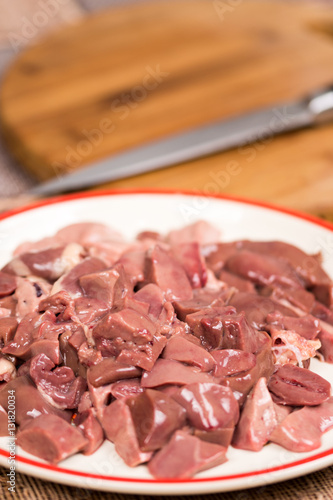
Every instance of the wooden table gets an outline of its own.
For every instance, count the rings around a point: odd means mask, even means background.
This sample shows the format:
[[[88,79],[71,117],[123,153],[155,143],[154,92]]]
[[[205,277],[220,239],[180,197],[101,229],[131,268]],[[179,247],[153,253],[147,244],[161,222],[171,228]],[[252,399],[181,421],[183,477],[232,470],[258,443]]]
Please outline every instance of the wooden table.
[[[0,93],[0,119],[5,140],[13,155],[32,173],[41,179],[64,174],[98,159],[175,132],[279,102],[296,98],[333,81],[333,9],[324,4],[262,1],[231,2],[196,0],[180,0],[176,5],[167,1],[143,3],[105,11],[54,33],[22,53],[7,72]],[[333,124],[272,138],[268,129],[254,144],[159,171],[113,182],[106,186],[114,188],[149,187],[190,189],[226,193],[264,200],[321,215],[333,214]]]

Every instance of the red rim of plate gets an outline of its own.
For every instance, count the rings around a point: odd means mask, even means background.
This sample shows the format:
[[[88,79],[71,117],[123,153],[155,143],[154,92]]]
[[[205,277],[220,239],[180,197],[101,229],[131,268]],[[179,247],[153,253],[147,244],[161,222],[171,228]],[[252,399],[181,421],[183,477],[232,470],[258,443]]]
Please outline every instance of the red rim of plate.
[[[296,217],[326,228],[333,231],[333,223],[321,219],[315,216],[267,202],[263,201],[249,199],[232,195],[222,194],[208,194],[204,192],[193,190],[184,190],[153,188],[144,188],[140,189],[114,190],[103,190],[87,192],[79,192],[72,194],[57,196],[34,202],[18,208],[7,211],[0,215],[0,221],[21,213],[45,206],[74,200],[81,199],[115,195],[147,194],[174,195],[197,196],[225,200],[256,206]]]
[[[79,199],[117,195],[140,194],[182,195],[191,196],[201,196],[237,202],[251,205],[272,210],[299,218],[333,231],[333,224],[311,215],[302,213],[294,210],[282,207],[265,202],[252,200],[244,198],[222,194],[208,194],[198,191],[161,189],[133,189],[129,190],[105,190],[89,192],[82,192],[50,198],[33,203],[26,206],[11,210],[0,215],[0,221],[8,218],[14,215],[45,206]],[[256,471],[217,477],[168,480],[130,478],[114,476],[107,476],[71,470],[40,462],[20,456],[16,456],[17,461],[40,468],[70,475],[103,480],[136,483],[159,483],[170,484],[220,481],[244,478],[280,471],[315,461],[316,460],[333,454],[333,448],[314,455],[286,464]],[[0,455],[9,457],[9,453],[0,448]]]

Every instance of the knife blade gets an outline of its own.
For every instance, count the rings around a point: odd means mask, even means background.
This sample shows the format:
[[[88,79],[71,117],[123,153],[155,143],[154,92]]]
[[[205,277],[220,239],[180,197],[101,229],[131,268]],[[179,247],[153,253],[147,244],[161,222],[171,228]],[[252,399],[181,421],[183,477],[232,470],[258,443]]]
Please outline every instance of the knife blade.
[[[32,195],[49,195],[81,189],[102,183],[128,177],[163,168],[232,148],[245,145],[271,136],[333,120],[333,87],[329,87],[297,101],[284,103],[204,126],[170,136],[132,149],[102,160],[67,175],[40,184],[27,192]]]

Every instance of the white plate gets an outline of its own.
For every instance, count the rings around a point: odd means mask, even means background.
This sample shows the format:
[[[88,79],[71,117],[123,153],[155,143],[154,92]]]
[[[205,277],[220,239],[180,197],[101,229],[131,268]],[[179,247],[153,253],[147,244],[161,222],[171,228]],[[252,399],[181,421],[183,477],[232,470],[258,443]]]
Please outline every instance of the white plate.
[[[123,193],[102,192],[76,195],[54,199],[29,208],[25,208],[0,217],[0,267],[10,259],[11,253],[18,244],[26,240],[35,240],[50,235],[63,226],[80,221],[99,221],[110,225],[123,232],[127,238],[133,238],[139,231],[150,229],[164,233],[173,228],[181,227],[198,219],[205,219],[220,227],[225,241],[243,238],[262,240],[278,239],[295,244],[307,252],[323,251],[325,269],[333,276],[333,226],[321,221],[287,211],[243,200],[217,197],[196,196],[189,194],[150,192]],[[164,481],[152,479],[144,465],[132,469],[126,466],[115,452],[112,444],[107,442],[93,455],[89,457],[78,454],[62,462],[58,467],[49,465],[17,448],[16,453],[16,470],[40,478],[79,487],[139,494],[196,494],[247,488],[284,480],[305,474],[333,464],[333,429],[324,435],[320,449],[310,453],[292,453],[274,444],[270,444],[258,453],[228,448],[228,463],[199,474],[192,480]],[[312,368],[333,383],[333,366],[314,360]],[[0,464],[8,467],[8,438],[0,438]]]

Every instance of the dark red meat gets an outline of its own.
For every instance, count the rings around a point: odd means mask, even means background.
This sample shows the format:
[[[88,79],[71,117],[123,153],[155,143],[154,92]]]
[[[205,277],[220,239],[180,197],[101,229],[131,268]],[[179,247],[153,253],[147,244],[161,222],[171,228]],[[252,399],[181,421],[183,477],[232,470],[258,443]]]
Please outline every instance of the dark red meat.
[[[85,295],[85,296],[93,298],[103,302],[109,307],[113,306],[114,301],[115,289],[117,281],[120,279],[120,273],[114,268],[105,270],[89,274],[85,274],[79,278],[79,283]]]
[[[127,397],[142,393],[145,389],[141,387],[141,382],[139,378],[134,378],[132,379],[126,379],[120,380],[112,384],[110,388],[110,392],[114,398],[118,399],[127,398]]]
[[[243,292],[248,292],[255,293],[255,287],[253,283],[249,280],[236,275],[224,269],[222,269],[222,270],[218,275],[219,280],[220,280],[225,283],[230,287],[234,287],[238,289],[238,291]]]
[[[4,272],[0,270],[0,298],[10,295],[14,292],[17,286],[17,282],[15,276],[12,275]]]
[[[24,253],[17,257],[27,268],[29,272],[29,274],[41,277],[50,281],[54,281],[62,275],[64,271],[64,266],[60,265],[61,259],[65,246],[57,246],[38,251]]]
[[[207,431],[203,430],[195,429],[194,436],[195,436],[204,441],[217,444],[226,448],[231,444],[231,443],[235,428],[234,426],[230,427],[227,427],[215,429]]]
[[[31,379],[26,376],[19,376],[6,384],[0,391],[0,404],[6,411],[8,407],[8,397],[12,389],[15,393],[15,411],[16,423],[19,425],[25,421],[37,417],[42,414],[53,414],[58,416],[65,420],[69,421],[71,417],[71,413],[66,411],[60,410],[56,408],[45,400],[32,382]]]
[[[256,294],[245,292],[240,292],[233,295],[228,303],[239,311],[244,311],[246,318],[250,325],[259,330],[264,330],[267,324],[266,318],[269,313],[279,312],[285,316],[291,316],[296,317],[297,315],[293,310],[274,301],[268,297],[261,296]]]
[[[295,288],[302,286],[302,282],[301,282],[292,266],[285,261],[280,260],[265,254],[259,254],[245,250],[240,250],[240,251],[228,258],[228,259],[225,265],[227,270],[231,271],[233,273],[251,281],[259,285],[263,285],[280,284],[289,286]]]
[[[229,242],[227,243],[219,243],[209,244],[203,247],[203,254],[205,258],[207,265],[217,276],[224,266],[227,260],[239,250],[240,246],[239,242]]]
[[[196,313],[187,316],[186,321],[196,335],[202,340],[203,344],[209,348],[218,349],[239,349],[250,352],[255,352],[257,349],[257,335],[255,330],[248,323],[243,312],[240,314],[236,314],[236,310],[231,306],[218,308],[210,307]]]
[[[56,283],[56,292],[59,288],[66,291],[73,297],[79,296],[83,293],[80,285],[79,280],[83,275],[90,274],[95,272],[102,271],[105,267],[105,263],[101,260],[95,257],[87,257],[81,262],[75,266],[67,273],[62,276]]]
[[[4,346],[8,344],[9,342],[13,340],[18,324],[17,320],[16,319],[12,317],[7,317],[9,318],[0,318],[0,345]]]
[[[153,319],[158,319],[162,311],[165,300],[165,295],[161,288],[160,289],[157,285],[152,283],[145,286],[138,291],[134,295],[134,299],[140,302],[147,303],[149,307],[148,312],[149,316]]]
[[[126,403],[130,409],[140,448],[143,451],[154,451],[163,447],[168,441],[173,432],[185,425],[186,413],[183,407],[176,402],[172,397],[155,390],[148,389],[140,394],[127,398]]]
[[[79,451],[89,455],[98,449],[105,437],[114,443],[116,451],[130,468],[148,462],[148,470],[156,478],[187,478],[200,471],[224,462],[228,445],[256,452],[271,440],[292,451],[310,451],[320,446],[321,435],[333,425],[332,401],[329,382],[309,370],[310,358],[320,352],[326,360],[333,363],[333,284],[321,266],[321,259],[284,242],[219,241],[219,231],[205,221],[198,221],[163,236],[154,232],[144,232],[130,244],[118,233],[102,224],[90,223],[74,224],[41,241],[19,245],[12,261],[0,271],[0,434],[7,435],[8,396],[14,392],[19,444],[28,451],[54,464]]]
[[[293,452],[307,452],[318,448],[321,444],[321,435],[333,427],[333,398],[329,398],[327,401],[317,406],[306,406],[289,414],[273,432],[270,437],[270,440]]]
[[[145,250],[140,250],[136,251],[132,251],[126,252],[122,255],[118,261],[118,264],[122,265],[126,274],[129,278],[133,286],[140,282],[143,282],[145,277],[145,264],[146,254]]]
[[[223,292],[214,290],[206,289],[194,289],[193,292],[193,298],[189,300],[185,301],[174,301],[173,305],[177,314],[177,316],[181,321],[185,321],[186,316],[194,313],[206,308],[211,305],[215,307],[224,305],[224,296]]]
[[[275,328],[283,330],[290,330],[295,332],[308,340],[312,340],[316,338],[321,331],[320,321],[316,318],[310,315],[306,315],[301,317],[297,317],[283,316],[279,313],[272,313],[267,316],[267,324]]]
[[[277,420],[274,405],[266,384],[266,380],[263,376],[257,382],[252,392],[248,397],[243,407],[240,419],[236,428],[232,443],[234,447],[254,451],[260,451],[268,441],[271,434],[277,425]]]
[[[271,349],[272,342],[269,336],[263,332],[258,332],[258,349],[255,354],[256,360],[255,366],[246,371],[236,373],[220,378],[220,383],[231,388],[240,405],[244,403],[247,395],[259,379],[261,377],[269,378],[272,374],[274,370],[273,357]]]
[[[142,463],[148,462],[152,456],[152,452],[144,452],[140,449],[136,432],[130,409],[124,400],[117,400],[99,412],[99,418],[107,438],[114,443],[116,451],[128,466],[133,467]]]
[[[331,389],[330,383],[318,375],[309,370],[292,365],[286,364],[287,365],[279,366],[271,378],[268,385],[270,392],[273,393],[274,401],[283,404],[295,406],[315,406],[321,404],[329,398]]]
[[[23,359],[28,359],[37,354],[44,353],[56,364],[60,364],[60,351],[58,337],[66,330],[63,326],[55,323],[55,316],[48,312],[41,316],[35,313],[27,315],[19,324],[13,339],[2,349],[3,353],[16,356]]]
[[[226,448],[217,444],[204,441],[183,431],[177,431],[166,446],[156,453],[148,465],[149,472],[156,478],[168,479],[177,478],[181,479],[190,477],[200,471],[208,469],[226,462]]]
[[[215,350],[210,352],[215,361],[216,365],[214,371],[214,375],[217,377],[223,377],[242,373],[243,372],[247,372],[255,367],[256,363],[256,356],[252,353],[246,352],[241,350],[231,349],[223,349],[219,350]]]
[[[189,300],[192,296],[192,288],[189,280],[183,267],[176,259],[160,246],[156,245],[150,252],[149,250],[146,260],[146,277],[147,281],[155,283],[165,292],[167,300]]]
[[[106,358],[97,364],[89,367],[87,373],[87,379],[89,383],[95,387],[99,387],[103,385],[108,384],[124,379],[130,379],[141,375],[141,371],[140,368],[127,364],[122,363],[110,357],[111,358]]]
[[[75,419],[75,424],[81,431],[83,435],[88,441],[87,445],[83,448],[82,452],[86,455],[90,455],[96,451],[100,447],[104,440],[104,432],[102,427],[95,415],[95,412],[91,407],[83,412],[77,415]]]
[[[190,243],[177,244],[172,247],[172,251],[174,256],[179,262],[182,265],[191,284],[192,288],[199,289],[205,286],[207,281],[207,275],[206,266],[203,257],[202,257],[199,244],[196,242],[188,242]]]
[[[151,388],[161,386],[166,384],[185,385],[197,382],[213,382],[214,380],[212,376],[201,371],[200,369],[186,365],[177,361],[166,359],[158,359],[150,372],[144,372],[141,381],[142,387]]]
[[[266,255],[267,254],[283,261],[287,261],[294,269],[307,286],[311,288],[319,301],[323,301],[327,305],[332,305],[333,295],[333,288],[332,281],[320,265],[320,261],[316,256],[308,255],[300,249],[290,244],[281,241],[259,242],[244,241],[242,244],[243,248]]]
[[[62,419],[55,415],[41,415],[31,420],[21,427],[17,435],[17,444],[26,451],[42,459],[55,464],[76,453],[83,450],[88,444],[87,440],[79,430]]]
[[[223,344],[223,318],[227,317],[228,319],[232,315],[236,315],[236,309],[229,306],[223,307],[207,307],[198,311],[198,312],[187,315],[185,320],[195,335],[200,338],[203,344],[209,348],[222,348]]]
[[[207,431],[222,428],[235,426],[239,417],[239,406],[231,389],[214,383],[193,383],[181,388],[173,397],[178,403],[184,407],[191,425],[198,429]]]
[[[118,356],[119,361],[138,366],[144,369],[151,370],[166,343],[166,339],[156,333],[156,326],[150,318],[132,309],[127,308],[115,313],[111,313],[104,317],[93,329],[93,335],[101,351],[108,355]]]
[[[189,365],[197,366],[203,371],[210,371],[216,366],[216,362],[209,352],[205,349],[186,338],[180,335],[175,335],[169,339],[167,344],[163,352],[162,357],[165,359],[170,359],[183,362]]]
[[[323,355],[325,362],[333,363],[333,326],[330,324],[320,320],[320,324],[321,330],[318,336],[319,341],[320,339],[321,345],[319,352]]]
[[[48,401],[57,408],[62,409],[76,409],[82,396],[86,388],[86,382],[84,378],[80,376],[76,377],[72,369],[66,366],[59,367],[55,367],[54,363],[44,354],[40,354],[32,358],[30,366],[30,376],[35,383],[39,391],[44,397]]]

